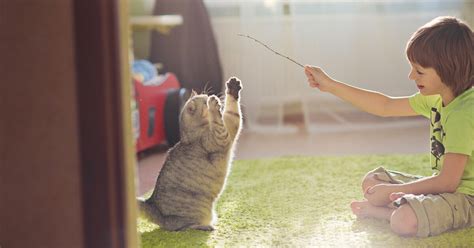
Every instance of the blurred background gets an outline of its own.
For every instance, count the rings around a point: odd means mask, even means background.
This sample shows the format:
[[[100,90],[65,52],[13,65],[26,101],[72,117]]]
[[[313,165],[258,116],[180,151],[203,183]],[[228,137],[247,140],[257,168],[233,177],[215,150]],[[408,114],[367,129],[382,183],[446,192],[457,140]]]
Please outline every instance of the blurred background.
[[[242,101],[245,123],[236,153],[236,158],[241,159],[296,155],[396,154],[403,153],[424,153],[429,151],[428,122],[422,118],[381,118],[363,113],[329,94],[308,87],[302,68],[268,50],[260,44],[236,34],[250,35],[277,51],[301,63],[321,66],[331,77],[355,86],[382,92],[391,96],[407,96],[417,92],[415,84],[408,79],[409,65],[405,53],[406,42],[418,28],[437,16],[447,15],[459,17],[473,26],[474,0],[334,0],[330,1],[318,0],[177,0],[173,1],[157,0],[130,0],[131,20],[140,16],[167,15],[178,16],[177,22],[167,32],[145,29],[134,29],[132,37],[135,60],[145,59],[158,66],[158,74],[171,72],[175,75],[181,87],[194,89],[201,91],[211,87],[211,93],[222,92],[225,80],[232,76],[238,76],[243,82]],[[140,157],[141,179],[152,170],[153,184],[157,165],[162,163],[165,148]]]

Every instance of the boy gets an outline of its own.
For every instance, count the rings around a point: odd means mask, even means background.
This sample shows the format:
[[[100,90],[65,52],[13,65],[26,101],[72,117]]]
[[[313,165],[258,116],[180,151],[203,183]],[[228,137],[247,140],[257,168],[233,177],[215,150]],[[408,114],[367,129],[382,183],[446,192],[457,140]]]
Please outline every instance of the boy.
[[[474,226],[474,91],[472,87],[474,82],[474,44],[473,31],[464,23],[455,17],[438,17],[418,29],[408,42],[406,51],[411,67],[409,78],[415,82],[419,90],[417,94],[407,97],[390,97],[377,92],[357,88],[330,78],[321,68],[305,65],[305,72],[310,86],[332,94],[367,112],[380,116],[407,116],[422,115],[431,119],[431,164],[434,174],[429,177],[416,177],[393,171],[386,170],[382,167],[377,168],[366,175],[363,180],[362,187],[365,199],[351,202],[352,212],[359,217],[372,217],[389,220],[392,230],[399,235],[425,237],[439,234],[448,230]]]

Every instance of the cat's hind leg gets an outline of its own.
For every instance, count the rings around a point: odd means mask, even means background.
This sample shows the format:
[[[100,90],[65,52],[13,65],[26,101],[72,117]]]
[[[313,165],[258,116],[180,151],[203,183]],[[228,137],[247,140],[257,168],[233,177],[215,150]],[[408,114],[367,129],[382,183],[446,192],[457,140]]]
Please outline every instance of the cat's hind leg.
[[[195,221],[188,219],[190,218],[172,215],[171,215],[169,216],[163,216],[162,221],[160,224],[160,227],[166,230],[171,231],[181,231],[186,229],[189,228],[194,225]]]
[[[213,226],[209,225],[193,225],[188,228],[198,230],[205,231],[212,231],[216,229]]]
[[[213,231],[214,227],[211,225],[200,224],[196,224],[197,220],[192,220],[187,217],[175,216],[165,216],[163,219],[163,223],[159,226],[162,228],[169,231],[182,231],[188,229],[192,229],[206,231]]]

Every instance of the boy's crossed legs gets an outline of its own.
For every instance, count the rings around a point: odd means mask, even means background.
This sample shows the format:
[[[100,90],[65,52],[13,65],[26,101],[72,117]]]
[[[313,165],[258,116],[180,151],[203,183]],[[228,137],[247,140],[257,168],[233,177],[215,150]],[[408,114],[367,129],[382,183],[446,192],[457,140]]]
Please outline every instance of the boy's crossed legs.
[[[407,236],[413,236],[417,234],[417,228],[418,224],[416,214],[409,204],[404,204],[397,208],[391,204],[384,207],[375,206],[368,202],[369,201],[365,199],[360,201],[352,201],[350,205],[353,213],[360,218],[364,218],[371,217],[379,219],[384,219],[389,221],[391,226],[392,231],[400,235]],[[364,193],[371,187],[378,184],[397,183],[399,182],[391,182],[392,178],[388,181],[381,180],[377,177],[382,174],[378,173],[378,171],[380,169],[376,169],[368,173],[364,178],[362,184],[362,189]],[[392,193],[389,200],[394,201],[406,194],[400,192],[398,193]]]

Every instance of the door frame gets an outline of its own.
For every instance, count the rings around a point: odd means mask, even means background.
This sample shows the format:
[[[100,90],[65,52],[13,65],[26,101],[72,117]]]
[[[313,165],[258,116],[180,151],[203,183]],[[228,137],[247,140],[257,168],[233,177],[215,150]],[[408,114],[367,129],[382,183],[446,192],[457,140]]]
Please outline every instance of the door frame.
[[[131,82],[129,62],[129,46],[130,32],[128,18],[128,1],[122,0],[117,1],[111,0],[97,1],[74,0],[74,19],[76,62],[76,70],[78,105],[79,129],[83,209],[84,243],[86,247],[136,247],[138,243],[136,224],[135,169],[136,163],[132,135],[130,102]]]

